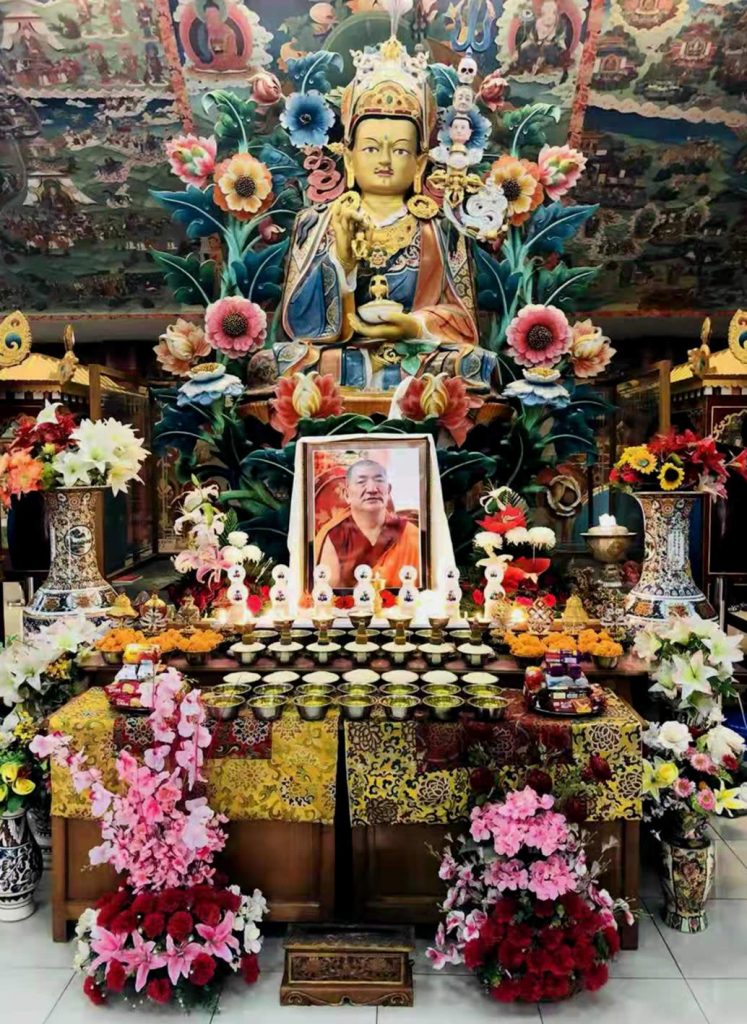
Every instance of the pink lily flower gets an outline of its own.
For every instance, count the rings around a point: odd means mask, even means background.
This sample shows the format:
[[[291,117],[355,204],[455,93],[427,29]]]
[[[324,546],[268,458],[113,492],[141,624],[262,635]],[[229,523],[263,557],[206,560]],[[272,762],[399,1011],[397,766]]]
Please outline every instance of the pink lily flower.
[[[197,569],[196,576],[198,582],[205,582],[206,578],[210,583],[219,583],[222,573],[230,567],[230,563],[222,556],[219,549],[215,545],[205,544],[199,548],[197,553],[201,566]]]
[[[234,960],[231,950],[239,951],[239,940],[232,934],[234,919],[234,914],[229,911],[218,925],[214,927],[203,924],[196,925],[198,934],[204,939],[204,951],[230,963]]]
[[[127,951],[127,964],[136,970],[135,983],[135,992],[140,992],[147,983],[149,973],[167,965],[167,959],[165,955],[154,952],[156,945],[155,941],[146,942],[139,932],[135,930],[132,934],[134,946],[132,950]]]
[[[166,966],[169,977],[173,985],[177,984],[181,976],[188,977],[193,961],[202,951],[202,946],[195,942],[187,942],[177,945],[169,934],[166,939]]]
[[[98,926],[94,926],[92,933],[91,947],[96,956],[88,969],[91,974],[100,966],[114,960],[126,961],[127,955],[123,945],[129,941],[129,935],[125,933],[121,934],[115,934],[105,928]]]

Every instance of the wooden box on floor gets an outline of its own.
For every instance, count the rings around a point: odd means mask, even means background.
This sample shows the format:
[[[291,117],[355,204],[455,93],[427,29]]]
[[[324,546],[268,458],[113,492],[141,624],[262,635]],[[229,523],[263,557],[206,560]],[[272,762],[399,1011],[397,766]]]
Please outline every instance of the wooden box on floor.
[[[414,932],[410,927],[373,927],[300,925],[289,929],[285,942],[285,967],[280,993],[281,1005],[301,1005],[413,1006],[412,966],[410,956],[414,949]]]
[[[234,883],[249,893],[258,886],[271,904],[273,922],[308,921],[325,921],[333,917],[335,880],[334,827],[315,824],[262,821],[231,821],[228,826],[228,844],[218,863]],[[89,867],[88,850],[100,843],[100,824],[95,821],[54,817],[52,821],[53,835],[53,936],[56,941],[66,941],[68,922],[74,921],[104,893],[116,887],[117,877],[109,866]]]

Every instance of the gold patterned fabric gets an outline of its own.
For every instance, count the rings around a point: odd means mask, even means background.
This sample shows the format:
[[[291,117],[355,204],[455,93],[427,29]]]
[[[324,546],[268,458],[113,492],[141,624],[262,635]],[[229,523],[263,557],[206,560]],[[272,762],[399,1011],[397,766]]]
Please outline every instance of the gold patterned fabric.
[[[470,765],[487,761],[501,783],[513,788],[523,785],[527,772],[540,767],[559,783],[587,766],[592,755],[605,759],[612,777],[604,781],[594,781],[587,791],[587,817],[589,821],[635,820],[641,817],[642,758],[640,721],[630,707],[610,692],[605,714],[592,719],[552,719],[524,711],[520,693],[511,696],[504,722],[492,724],[392,722],[377,716],[366,722],[345,722],[345,747],[351,821],[353,825],[422,823],[447,824],[468,814]]]
[[[272,727],[272,746],[270,759],[245,759],[236,756],[206,761],[207,795],[213,809],[235,820],[272,820],[329,824],[334,821],[336,772],[338,745],[338,714],[332,710],[322,722],[307,722],[300,719],[295,709],[291,707]],[[71,736],[73,751],[85,750],[89,765],[101,769],[107,787],[116,788],[116,777],[113,732],[116,718],[102,689],[93,688],[73,699],[50,718],[50,731],[58,731]],[[91,818],[87,796],[75,792],[67,769],[52,766],[52,815],[73,818]]]

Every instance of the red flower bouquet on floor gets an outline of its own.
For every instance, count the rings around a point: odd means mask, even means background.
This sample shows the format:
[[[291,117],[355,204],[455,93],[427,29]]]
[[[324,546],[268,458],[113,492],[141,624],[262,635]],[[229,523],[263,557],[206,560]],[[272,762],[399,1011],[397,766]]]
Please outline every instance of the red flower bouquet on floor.
[[[615,901],[594,882],[601,866],[587,864],[578,828],[553,809],[554,797],[547,793],[541,795],[529,787],[508,794],[503,801],[486,802],[471,811],[470,837],[461,837],[456,854],[447,845],[438,875],[450,884],[442,909],[446,917],[437,930],[435,946],[426,953],[436,969],[461,962],[474,972],[493,997],[500,1002],[562,1000],[580,989],[597,990],[608,980],[607,963],[620,948],[615,911],[630,912],[625,901]]]

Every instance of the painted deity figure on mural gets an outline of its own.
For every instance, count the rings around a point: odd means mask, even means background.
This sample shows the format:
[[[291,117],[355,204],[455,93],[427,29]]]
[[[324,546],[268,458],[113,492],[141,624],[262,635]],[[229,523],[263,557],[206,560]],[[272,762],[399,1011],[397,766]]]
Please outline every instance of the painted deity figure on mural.
[[[437,114],[434,97],[427,79],[425,54],[412,57],[394,37],[373,53],[355,53],[356,75],[344,92],[340,110],[344,129],[343,156],[348,190],[330,205],[308,208],[297,217],[287,268],[282,301],[282,324],[286,339],[258,356],[248,374],[265,383],[274,375],[314,370],[331,374],[344,386],[375,391],[393,390],[408,374],[401,366],[403,359],[420,361],[418,371],[462,376],[472,389],[489,391],[496,358],[479,347],[474,281],[465,239],[442,219],[437,203],[422,191]]]

